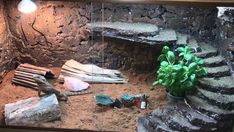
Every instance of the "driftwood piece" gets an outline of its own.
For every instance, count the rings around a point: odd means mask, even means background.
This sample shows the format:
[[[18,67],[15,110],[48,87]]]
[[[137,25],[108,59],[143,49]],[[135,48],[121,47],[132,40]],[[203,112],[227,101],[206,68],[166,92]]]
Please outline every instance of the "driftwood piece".
[[[19,101],[15,103],[7,104],[5,106],[5,119],[6,125],[15,126],[31,126],[38,125],[41,123],[42,123],[54,120],[59,119],[61,115],[61,113],[58,101],[55,95],[53,94],[49,96],[44,96],[40,98],[38,97],[34,97],[24,100]]]
[[[74,60],[68,60],[62,67],[61,74],[60,78],[63,78],[63,76],[69,76],[80,79],[80,80],[85,81],[91,83],[127,83],[128,80],[117,70],[114,70],[102,68],[95,65],[89,64],[82,64]]]

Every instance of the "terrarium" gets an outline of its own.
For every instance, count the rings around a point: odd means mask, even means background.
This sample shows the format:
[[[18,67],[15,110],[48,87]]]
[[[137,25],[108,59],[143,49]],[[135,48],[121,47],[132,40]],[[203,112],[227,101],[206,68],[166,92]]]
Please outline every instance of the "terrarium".
[[[195,0],[191,1],[181,0],[147,0],[143,1],[119,0],[100,0],[96,1],[68,0],[0,0],[0,123],[0,127],[11,128],[38,129],[50,129],[63,131],[76,130],[109,131],[169,132],[174,131],[219,131],[232,131],[234,110],[234,26],[234,4],[233,0]]]

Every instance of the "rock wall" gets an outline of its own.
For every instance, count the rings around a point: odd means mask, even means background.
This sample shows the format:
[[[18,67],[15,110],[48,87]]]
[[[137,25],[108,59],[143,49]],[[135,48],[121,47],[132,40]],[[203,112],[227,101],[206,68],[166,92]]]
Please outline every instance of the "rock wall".
[[[217,14],[217,9],[214,7],[202,7],[182,6],[160,5],[155,5],[133,4],[104,4],[98,3],[93,5],[93,21],[102,21],[100,20],[109,21],[118,21],[133,22],[137,22],[152,23],[164,28],[171,28],[182,33],[191,34],[189,35],[195,36],[199,39],[203,41],[212,41],[215,36],[215,22]]]
[[[234,48],[234,8],[220,7],[219,10],[219,14],[217,18],[216,23],[218,28],[217,29],[216,43],[219,49],[222,53],[224,55],[226,54],[225,50],[229,48]]]
[[[118,21],[125,22],[135,22],[148,23],[157,25],[161,28],[170,28],[175,30],[175,31],[193,36],[198,40],[201,41],[209,42],[214,40],[215,36],[216,27],[215,22],[217,15],[217,9],[214,7],[207,8],[209,7],[200,8],[199,7],[181,6],[150,5],[138,4],[126,4],[96,3],[92,3],[91,22],[105,21],[106,22],[114,22]],[[149,71],[155,69],[157,65],[156,59],[160,53],[161,47],[157,45],[152,46],[144,45],[146,46],[141,46],[131,42],[111,40],[110,41],[106,40],[108,45],[111,45],[106,47],[115,47],[113,48],[108,48],[104,54],[105,62],[109,63],[115,61],[110,65],[114,65],[114,68],[124,67],[125,68],[132,68],[138,71]],[[115,49],[122,49],[118,51]],[[110,50],[112,53],[108,54]]]
[[[45,66],[61,66],[67,58],[68,59],[73,58],[81,61],[89,54],[85,53],[85,52],[89,46],[87,46],[87,42],[89,38],[88,30],[87,32],[86,28],[86,24],[90,19],[90,8],[89,3],[70,2],[56,1],[37,1],[38,10],[36,12],[29,14],[23,14],[18,11],[16,7],[19,1],[6,1],[6,8],[10,30],[10,31],[17,39],[14,40],[15,46],[18,51],[19,63],[26,63],[24,62]]]
[[[152,46],[117,40],[108,40],[105,38],[103,43],[101,39],[92,38],[92,33],[86,28],[86,23],[103,20],[108,21],[141,22],[155,24],[165,28],[172,28],[179,32],[189,34],[197,37],[197,39],[211,41],[215,36],[213,30],[215,27],[214,20],[216,19],[217,9],[215,8],[206,8],[175,6],[153,5],[131,4],[127,5],[119,4],[106,4],[85,2],[65,1],[36,1],[38,8],[36,12],[29,14],[22,14],[17,9],[17,5],[20,0],[14,1],[9,1],[5,0],[4,7],[4,11],[6,15],[0,13],[1,19],[1,38],[11,37],[5,41],[1,42],[1,47],[6,47],[1,49],[1,54],[5,54],[8,58],[0,64],[0,68],[5,72],[4,67],[15,67],[20,63],[29,63],[41,66],[62,66],[67,59],[74,59],[83,63],[92,63],[109,68],[119,68],[146,71],[155,69],[156,63],[156,59],[161,50],[161,46]],[[3,10],[3,4],[1,4],[0,9]],[[10,26],[4,26],[5,23]],[[3,59],[4,55],[0,57]],[[8,43],[7,41],[12,41]]]
[[[8,24],[6,20],[6,16],[5,13],[3,0],[0,0],[0,63],[0,83],[5,74],[8,70],[13,68],[13,63],[16,61],[14,52],[15,50],[13,46],[12,40],[9,34],[8,29]]]
[[[227,61],[230,67],[231,67],[231,71],[234,76],[234,8],[228,7],[219,7],[219,12],[218,17],[216,21],[217,27],[218,27],[216,31],[217,33],[215,34],[217,34],[215,43],[217,47],[221,53],[221,54],[227,58]]]

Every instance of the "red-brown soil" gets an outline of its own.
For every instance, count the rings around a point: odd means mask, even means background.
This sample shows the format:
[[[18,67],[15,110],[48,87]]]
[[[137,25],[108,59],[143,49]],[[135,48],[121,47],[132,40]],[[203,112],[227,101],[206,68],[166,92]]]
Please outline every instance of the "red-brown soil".
[[[145,93],[150,96],[148,100],[149,101],[149,105],[146,110],[142,110],[134,106],[131,108],[116,108],[104,110],[95,104],[95,99],[94,97],[96,93],[88,94],[84,95],[75,96],[71,96],[67,102],[60,102],[62,114],[61,120],[54,121],[48,123],[40,124],[39,127],[62,128],[73,128],[94,130],[105,131],[125,131],[129,132],[136,131],[136,121],[137,117],[147,114],[153,111],[154,108],[160,107],[167,103],[166,95],[163,89],[159,87],[154,90],[151,90],[154,76],[153,74],[138,74],[127,71],[122,71],[129,79],[129,83],[125,84],[91,84],[90,89],[95,89],[95,91],[101,91],[97,93],[102,93],[108,95],[113,99],[120,98],[122,94],[127,93],[130,95]],[[4,126],[4,105],[8,103],[12,103],[20,100],[29,98],[30,97],[37,96],[37,91],[25,87],[12,85],[11,80],[13,76],[14,71],[10,71],[5,77],[0,87],[0,124]],[[58,83],[58,81],[51,81],[54,83],[55,87],[61,90],[63,88],[61,84]],[[60,68],[51,68],[56,74],[58,76],[60,72]],[[107,88],[104,92],[98,89]]]

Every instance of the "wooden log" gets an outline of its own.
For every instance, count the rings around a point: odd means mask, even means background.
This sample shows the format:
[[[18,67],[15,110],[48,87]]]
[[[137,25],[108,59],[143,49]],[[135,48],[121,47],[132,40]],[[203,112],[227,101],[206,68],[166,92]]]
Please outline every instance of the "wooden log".
[[[30,84],[24,83],[16,80],[12,80],[12,81],[14,84],[23,86],[35,89],[36,90],[38,90],[38,87],[34,86],[33,86]]]
[[[32,76],[33,78],[34,75],[38,75],[40,74],[35,74],[22,71],[18,71],[16,68],[15,75],[17,74],[18,76],[19,74],[27,76]]]
[[[19,67],[22,67],[36,70],[44,71],[48,72],[52,72],[52,70],[42,67],[39,67],[32,65],[25,63],[27,64],[20,64]]]
[[[55,78],[55,75],[52,70],[48,69],[49,68],[40,67],[28,64],[21,64],[17,67],[20,68],[32,69],[33,70],[45,72],[45,75],[44,76],[48,78]]]
[[[6,104],[5,107],[4,112],[5,110],[5,121],[6,125],[15,126],[37,126],[41,124],[39,123],[43,123],[55,120],[60,118],[61,117],[61,113],[59,104],[56,96],[54,95],[56,94],[52,94],[52,95],[40,97],[34,97],[24,100],[19,101],[14,103]]]
[[[16,75],[16,76],[13,77],[15,78],[23,80],[26,80],[27,81],[36,83],[34,79],[32,78],[25,77]]]
[[[28,84],[33,86],[38,87],[38,84],[36,83],[25,80],[14,78],[13,78],[12,82],[19,82]]]
[[[33,79],[33,76],[31,75],[20,74],[15,72],[14,76],[26,77],[27,78]]]
[[[18,66],[17,71],[21,71],[31,73],[45,76],[46,74],[46,72],[44,71],[35,70],[21,67],[19,67]]]

